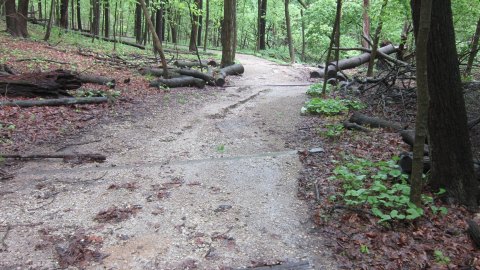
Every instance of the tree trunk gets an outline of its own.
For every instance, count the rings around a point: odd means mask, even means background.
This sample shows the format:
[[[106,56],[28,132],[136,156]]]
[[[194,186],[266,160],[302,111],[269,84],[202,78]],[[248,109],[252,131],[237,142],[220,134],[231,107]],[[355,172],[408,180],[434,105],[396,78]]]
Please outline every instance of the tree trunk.
[[[265,50],[266,48],[266,24],[267,4],[267,0],[258,0],[261,1],[259,16],[260,14],[259,21],[259,49],[261,50]]]
[[[19,14],[17,14],[16,7],[16,1],[14,0],[5,0],[6,23],[7,31],[10,34],[15,37],[21,37],[21,32],[19,28],[18,27],[18,20]]]
[[[370,17],[368,12],[369,10],[370,4],[370,0],[363,0],[363,37],[361,38],[362,44],[363,47],[369,49],[370,47],[369,43],[364,39],[366,38],[370,39]]]
[[[81,86],[81,82],[78,77],[69,71],[57,70],[52,72],[32,73],[27,73],[19,75],[4,76],[0,77],[0,94],[7,96],[40,97],[49,97],[70,96],[65,90],[77,89]]]
[[[42,8],[41,0],[38,0],[37,2],[37,6],[39,15],[38,16],[40,20],[43,19],[43,15]],[[0,0],[0,6],[3,6],[4,2],[4,0]],[[2,14],[0,14],[0,15],[4,15]],[[2,9],[3,11],[3,8]]]
[[[93,9],[91,30],[91,34],[95,35],[93,36],[97,36],[99,35],[100,25],[100,0],[93,0]]]
[[[166,78],[168,78],[168,73],[167,64],[163,50],[161,40],[160,42],[159,38],[156,33],[152,22],[150,18],[151,18],[148,10],[144,0],[140,0],[140,3],[143,11],[145,15],[145,19],[152,35],[154,49],[160,56],[164,72]]]
[[[51,5],[49,17],[48,23],[44,39],[44,41],[48,41],[50,37],[51,31],[53,20],[54,8],[55,4],[55,0],[51,0]]]
[[[301,20],[301,29],[302,41],[302,45],[301,60],[305,62],[306,60],[306,49],[305,32],[305,22],[303,9],[300,10]]]
[[[71,10],[70,18],[70,22],[71,26],[70,27],[71,29],[75,29],[75,10],[74,6],[75,4],[74,0],[70,0]]]
[[[419,22],[418,32],[416,40],[416,72],[417,94],[417,110],[415,128],[415,139],[413,147],[413,153],[411,181],[410,201],[419,207],[421,206],[422,202],[421,198],[423,186],[423,177],[424,165],[423,161],[424,157],[424,143],[426,138],[427,132],[428,106],[429,99],[428,90],[427,53],[428,53],[427,49],[431,19],[431,12],[432,0],[422,0]]]
[[[478,50],[479,41],[480,37],[480,18],[477,23],[476,31],[474,35],[472,43],[471,48],[470,54],[468,59],[466,68],[464,72],[464,75],[467,76],[471,75],[471,74],[473,63],[477,54]]]
[[[82,29],[81,10],[81,6],[80,4],[81,0],[77,0],[77,7],[76,5],[77,11],[77,27],[79,31],[82,31],[83,27]]]
[[[157,34],[158,37],[163,41],[164,41],[164,35],[163,31],[164,27],[163,10],[163,4],[159,4],[162,5],[156,10],[155,23],[155,30]]]
[[[108,102],[108,97],[87,97],[83,98],[63,98],[55,99],[33,100],[22,100],[10,101],[0,102],[0,108],[8,106],[17,107],[27,107],[50,106],[58,106],[78,104],[95,104],[104,103]]]
[[[379,19],[377,27],[375,31],[371,54],[372,56],[370,59],[367,72],[367,77],[371,77],[373,74],[373,70],[376,56],[380,37],[383,25],[383,21],[386,7],[388,3],[388,0],[383,0],[379,16]]]
[[[210,14],[209,5],[209,0],[206,0],[206,15],[205,26],[204,41],[203,50],[206,51],[207,47],[207,41],[209,26],[209,19]]]
[[[68,10],[69,0],[61,0],[60,3],[60,17],[59,26],[65,29],[69,28],[68,27]]]
[[[104,5],[104,36],[108,38],[110,34],[110,9],[109,0],[105,0]]]
[[[202,34],[203,16],[201,15],[202,13],[199,16],[198,21],[197,42],[197,46],[201,46],[202,40]],[[203,1],[201,0],[199,0],[199,11],[202,11],[203,9]]]
[[[291,63],[295,63],[295,54],[293,42],[292,37],[291,27],[289,11],[289,0],[285,0],[284,5],[285,3],[285,18],[287,33],[287,41],[289,49],[290,59]]]
[[[335,36],[337,31],[337,27],[339,27],[340,23],[342,4],[342,0],[337,0],[336,13],[334,25],[332,31],[332,33],[330,37],[330,42],[327,54],[325,67],[324,70],[324,74],[327,74],[327,76],[323,76],[324,80],[323,83],[322,92],[322,96],[326,97],[326,89],[327,81],[329,78],[329,74],[328,72],[330,67],[330,63],[329,63],[333,45],[334,44]],[[334,77],[336,77],[337,69],[336,67],[339,66],[338,60],[335,66]]]
[[[201,79],[196,78],[189,76],[185,76],[183,77],[168,79],[158,79],[150,83],[150,87],[159,87],[166,86],[170,88],[181,87],[190,86],[194,86],[198,88],[204,88],[205,86],[205,81]]]
[[[429,183],[434,188],[445,188],[450,196],[456,199],[461,203],[471,208],[477,208],[478,183],[475,178],[470,140],[467,124],[467,119],[456,48],[451,6],[451,0],[444,1],[436,1],[432,7],[431,28],[428,43],[428,87],[430,97],[428,123],[430,154],[432,165]],[[421,0],[412,0],[412,16],[414,20],[415,36],[418,32]]]
[[[136,43],[139,44],[141,44],[142,40],[142,13],[141,15],[142,8],[140,4],[141,3],[136,2],[135,15],[134,34],[136,39]]]
[[[198,22],[199,18],[197,14],[201,0],[195,0],[194,2],[195,8],[192,13],[190,9],[191,22],[190,42],[189,43],[189,51],[196,51],[196,46],[198,31]]]
[[[236,40],[235,42],[236,32],[235,22],[236,20],[236,0],[224,0],[224,17],[222,27],[222,55],[221,66],[224,67],[235,64],[235,48]]]

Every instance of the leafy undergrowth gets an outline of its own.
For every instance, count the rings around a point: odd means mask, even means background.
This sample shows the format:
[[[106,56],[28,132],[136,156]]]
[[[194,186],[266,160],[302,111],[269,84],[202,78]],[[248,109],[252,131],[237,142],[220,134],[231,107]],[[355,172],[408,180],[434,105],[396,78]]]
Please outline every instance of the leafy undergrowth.
[[[447,204],[441,200],[441,192],[427,190],[424,195],[424,204],[422,208],[417,208],[407,202],[409,187],[404,176],[396,167],[395,156],[408,149],[398,134],[387,130],[374,130],[369,133],[345,130],[337,124],[348,118],[348,115],[330,117],[307,115],[300,129],[300,139],[297,138],[297,147],[307,149],[321,145],[326,151],[320,154],[304,151],[299,155],[304,166],[299,183],[301,196],[311,202],[314,213],[314,220],[327,240],[325,244],[333,250],[332,254],[338,261],[341,269],[480,269],[480,252],[476,249],[466,233],[466,219],[478,219],[461,206]]]
[[[5,64],[11,67],[15,73],[40,72],[61,69],[70,70],[82,73],[106,76],[116,80],[116,89],[111,89],[107,86],[85,84],[76,91],[70,91],[73,96],[101,96],[106,95],[116,98],[114,103],[95,105],[79,105],[55,107],[34,107],[30,108],[4,107],[0,110],[0,146],[3,153],[23,152],[29,150],[34,144],[46,143],[50,144],[65,136],[86,127],[92,127],[108,118],[129,113],[135,108],[141,107],[146,99],[150,102],[159,101],[160,106],[183,105],[188,101],[187,97],[195,93],[188,88],[168,92],[148,87],[148,79],[137,72],[137,67],[145,65],[155,65],[156,63],[150,50],[141,50],[128,46],[117,44],[117,50],[113,52],[113,44],[97,40],[93,44],[90,39],[76,34],[68,33],[62,33],[56,30],[52,34],[50,42],[41,41],[44,31],[41,27],[34,25],[29,25],[30,39],[14,39],[6,33],[0,33],[0,64]],[[195,56],[191,54],[180,54],[178,58],[187,59]],[[9,98],[1,96],[0,101],[25,98]],[[116,59],[120,61],[106,61],[105,59]],[[169,59],[174,57],[167,53]],[[4,27],[0,20],[0,27]]]

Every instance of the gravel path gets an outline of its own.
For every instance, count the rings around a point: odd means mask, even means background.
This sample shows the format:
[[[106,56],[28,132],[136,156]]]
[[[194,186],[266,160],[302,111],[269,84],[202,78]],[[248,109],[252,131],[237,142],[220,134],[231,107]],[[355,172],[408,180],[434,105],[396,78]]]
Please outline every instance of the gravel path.
[[[114,121],[84,135],[76,141],[91,143],[68,147],[62,151],[95,152],[107,153],[108,161],[102,164],[69,165],[55,161],[31,161],[18,171],[15,179],[1,183],[0,228],[0,259],[0,268],[39,269],[50,269],[65,265],[65,261],[73,256],[78,261],[90,261],[78,266],[90,269],[239,269],[256,266],[296,263],[304,266],[285,269],[335,269],[321,238],[312,233],[307,204],[297,198],[297,174],[300,168],[296,150],[289,147],[285,139],[295,133],[295,126],[301,121],[299,110],[305,99],[305,86],[278,86],[305,84],[301,72],[292,67],[279,65],[251,56],[239,55],[238,59],[245,67],[246,72],[243,77],[231,78],[230,86],[220,92],[207,91],[194,95],[175,96],[182,106],[170,107],[160,104],[162,100],[152,100],[147,104],[150,109],[147,115],[133,115],[122,121]],[[94,219],[98,212],[116,207],[126,212],[108,212],[104,215],[118,214],[118,222],[102,222]],[[99,255],[104,257],[101,262],[90,262]],[[45,151],[52,151],[60,146],[52,146]],[[79,252],[71,243],[82,246]]]

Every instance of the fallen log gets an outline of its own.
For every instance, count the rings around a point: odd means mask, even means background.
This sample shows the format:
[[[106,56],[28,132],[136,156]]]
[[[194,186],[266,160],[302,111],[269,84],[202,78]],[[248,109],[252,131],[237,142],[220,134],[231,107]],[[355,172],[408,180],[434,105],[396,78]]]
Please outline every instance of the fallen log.
[[[471,220],[467,220],[468,228],[467,230],[468,234],[475,245],[477,249],[480,248],[480,227],[475,221]]]
[[[77,74],[78,77],[82,83],[91,83],[96,84],[109,86],[111,89],[115,88],[116,83],[115,79],[107,78],[107,77],[91,75],[87,74]]]
[[[14,106],[17,107],[25,107],[46,106],[61,106],[65,105],[84,104],[97,104],[109,102],[107,97],[85,97],[83,98],[60,98],[56,99],[34,100],[19,100],[0,102],[0,107]]]
[[[56,70],[49,72],[42,72],[26,73],[19,75],[0,76],[0,94],[3,95],[13,97],[19,96],[28,97],[59,97],[72,96],[65,91],[79,88],[82,84],[81,80],[76,75],[69,71],[65,70]]]
[[[413,148],[414,143],[415,139],[415,130],[403,130],[399,132],[402,138],[402,140]],[[424,147],[424,155],[428,155],[429,153],[429,148],[427,144],[425,144]]]
[[[201,79],[196,78],[189,76],[183,76],[178,78],[166,79],[160,78],[151,82],[150,83],[150,87],[160,87],[165,86],[170,88],[181,87],[190,86],[194,86],[198,88],[204,88],[205,86],[205,81]]]
[[[221,70],[217,71],[214,76],[214,81],[216,86],[220,86],[221,87],[225,85],[226,81],[225,82],[225,78],[227,75]]]
[[[10,67],[5,64],[0,64],[0,76],[4,76],[15,75],[15,74]]]
[[[468,122],[468,128],[471,129],[476,126],[476,125],[480,123],[480,117],[477,118],[472,120]]]
[[[1,154],[0,152],[0,156],[6,159],[24,160],[45,159],[56,159],[60,158],[66,161],[78,160],[79,161],[103,162],[106,160],[106,156],[101,154],[78,154],[74,153],[72,154],[30,154],[26,155],[12,154]]]
[[[121,38],[119,39],[108,38],[108,37],[97,36],[89,33],[70,30],[71,31],[75,32],[84,36],[93,38],[98,39],[109,42],[115,42],[126,45],[138,48],[139,49],[145,50],[145,46],[135,43],[123,40]]]
[[[210,75],[196,70],[190,69],[180,69],[175,71],[179,73],[179,74],[193,77],[198,78],[203,80],[209,85],[215,85],[214,78],[214,77]]]
[[[346,59],[339,60],[337,68],[337,61],[330,62],[327,71],[327,79],[336,78],[338,70],[345,70],[357,67],[368,62],[370,59],[371,53],[364,53],[358,56]],[[398,50],[391,44],[378,49],[379,54],[377,54],[379,58],[383,54],[390,54]],[[318,71],[314,71],[310,73],[310,78],[324,78],[325,69],[324,67]]]
[[[173,64],[178,67],[182,68],[189,67],[187,68],[196,67],[204,67],[211,66],[215,67],[217,66],[217,62],[214,60],[202,60],[201,63],[198,61],[192,61],[178,60],[173,63]]]
[[[351,116],[351,117],[349,121],[361,125],[367,125],[373,128],[388,128],[392,129],[396,131],[399,131],[403,129],[401,125],[398,123],[391,122],[384,119],[379,118],[375,117],[370,117],[360,113],[356,112]]]
[[[370,132],[370,129],[367,128],[362,126],[355,123],[350,122],[348,121],[344,121],[343,124],[343,126],[345,129],[354,130],[365,132]]]
[[[400,167],[402,172],[405,173],[410,174],[412,171],[413,157],[413,153],[411,152],[405,152],[401,154],[400,155],[400,161],[399,159],[398,164]],[[431,166],[431,162],[429,157],[424,155],[423,160],[423,173],[427,173],[430,170]]]
[[[163,77],[164,75],[164,71],[163,69],[155,68],[149,68],[145,67],[139,69],[139,73],[142,75],[151,75],[157,77]],[[181,77],[181,73],[180,75],[177,71],[177,69],[170,69],[169,68],[168,73],[169,78],[174,78]]]
[[[224,72],[227,75],[240,75],[244,73],[244,68],[242,64],[234,64],[220,69],[220,72]]]

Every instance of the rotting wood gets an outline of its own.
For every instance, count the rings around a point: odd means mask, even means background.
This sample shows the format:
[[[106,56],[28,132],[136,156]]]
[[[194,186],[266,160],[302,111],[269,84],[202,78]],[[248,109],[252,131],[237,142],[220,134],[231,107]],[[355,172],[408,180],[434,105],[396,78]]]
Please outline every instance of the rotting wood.
[[[17,96],[30,97],[53,97],[72,96],[65,91],[79,88],[82,84],[79,78],[73,73],[67,70],[54,70],[56,71],[26,73],[19,75],[0,76],[0,94],[13,97]]]
[[[373,128],[388,128],[392,129],[396,131],[399,131],[403,129],[401,125],[398,123],[391,122],[384,119],[379,118],[375,117],[370,117],[360,113],[356,112],[350,117],[350,122],[352,122],[356,123],[360,125],[367,125]]]
[[[49,106],[61,106],[65,105],[86,104],[96,104],[105,103],[110,100],[106,97],[86,97],[82,98],[60,98],[56,99],[34,100],[16,100],[10,101],[0,102],[0,107],[14,106],[21,107]]]
[[[157,87],[166,86],[170,88],[189,86],[194,86],[198,88],[204,88],[205,86],[205,81],[201,79],[196,78],[189,76],[183,76],[178,78],[166,79],[160,78],[151,82],[150,83],[150,87]]]
[[[106,160],[106,156],[101,154],[81,154],[77,153],[65,154],[28,154],[24,155],[16,154],[4,154],[0,153],[0,157],[7,159],[23,160],[46,159],[62,159],[65,161],[77,160],[84,161],[89,161],[102,163]]]

